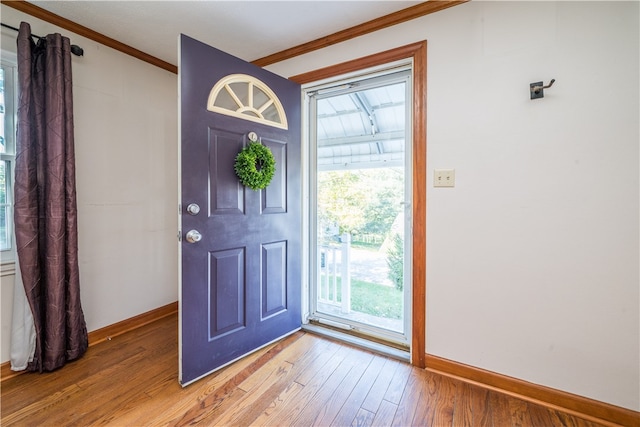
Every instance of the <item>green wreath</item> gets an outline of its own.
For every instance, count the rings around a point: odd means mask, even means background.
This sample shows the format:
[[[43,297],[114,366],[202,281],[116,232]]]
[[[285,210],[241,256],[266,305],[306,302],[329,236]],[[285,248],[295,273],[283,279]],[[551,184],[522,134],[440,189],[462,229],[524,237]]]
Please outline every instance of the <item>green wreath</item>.
[[[269,148],[257,142],[252,142],[242,150],[236,157],[234,169],[242,184],[254,190],[264,189],[268,186],[272,179],[275,172],[275,160],[272,153]]]

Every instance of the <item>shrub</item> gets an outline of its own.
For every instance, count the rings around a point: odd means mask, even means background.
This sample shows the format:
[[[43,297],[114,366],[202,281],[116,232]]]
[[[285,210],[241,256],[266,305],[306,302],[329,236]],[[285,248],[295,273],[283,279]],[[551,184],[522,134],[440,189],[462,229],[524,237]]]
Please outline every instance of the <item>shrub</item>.
[[[403,252],[404,248],[404,243],[402,238],[398,233],[394,233],[391,239],[391,243],[387,251],[387,259],[386,259],[389,269],[388,277],[394,284],[396,289],[401,290],[403,289],[403,273],[404,265],[403,267],[404,256]]]

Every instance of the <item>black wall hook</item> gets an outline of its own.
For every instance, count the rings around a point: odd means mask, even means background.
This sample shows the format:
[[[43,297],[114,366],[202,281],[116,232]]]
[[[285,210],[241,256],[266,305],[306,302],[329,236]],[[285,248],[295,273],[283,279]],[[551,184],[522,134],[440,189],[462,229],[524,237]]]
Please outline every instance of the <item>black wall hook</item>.
[[[531,99],[543,98],[544,96],[544,89],[550,88],[554,83],[556,79],[552,79],[548,85],[544,86],[544,84],[542,81],[533,83],[530,84],[530,91]]]

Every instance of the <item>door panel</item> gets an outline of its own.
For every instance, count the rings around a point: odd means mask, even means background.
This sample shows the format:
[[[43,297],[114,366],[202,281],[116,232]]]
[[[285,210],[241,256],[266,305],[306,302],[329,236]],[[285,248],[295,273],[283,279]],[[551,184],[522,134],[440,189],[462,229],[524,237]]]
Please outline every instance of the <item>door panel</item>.
[[[262,319],[277,315],[287,309],[287,292],[286,271],[287,249],[286,242],[282,241],[262,245],[262,308]]]
[[[244,135],[240,134],[235,134],[216,129],[209,129],[209,166],[211,173],[210,189],[211,193],[209,198],[210,202],[210,213],[213,215],[231,215],[235,214],[242,215],[244,212],[244,206],[243,189],[235,174],[233,170],[229,171],[228,165],[234,163],[235,156],[243,147]]]
[[[262,206],[262,212],[265,214],[286,213],[287,175],[287,144],[280,141],[275,141],[263,140],[262,143],[270,149],[274,157],[276,164],[279,165],[269,186],[263,191]]]
[[[180,382],[185,385],[275,340],[300,328],[301,235],[300,122],[300,86],[294,83],[185,36],[181,36],[180,57],[181,175],[181,234],[180,341]],[[211,90],[216,83],[228,75],[248,74],[268,86],[280,100],[287,118],[288,130],[207,110],[207,101]],[[248,142],[249,132],[257,133],[259,141],[271,149],[276,162],[276,174],[265,190],[255,191],[244,187],[239,181],[234,170],[235,157]],[[197,230],[203,236],[200,241],[191,243],[184,237],[191,230]],[[193,202],[201,207],[199,214],[190,214],[186,209]]]
[[[244,267],[245,252],[243,248],[235,248],[227,250],[211,252],[209,258],[211,276],[209,284],[209,305],[208,309],[209,325],[209,342],[245,327],[245,274]]]

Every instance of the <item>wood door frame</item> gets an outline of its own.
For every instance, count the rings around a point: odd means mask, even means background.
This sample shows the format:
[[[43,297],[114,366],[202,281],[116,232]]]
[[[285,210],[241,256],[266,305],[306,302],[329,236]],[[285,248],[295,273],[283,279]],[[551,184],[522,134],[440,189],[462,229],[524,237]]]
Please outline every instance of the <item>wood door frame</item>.
[[[427,41],[422,41],[379,53],[316,70],[290,77],[296,83],[305,84],[405,59],[412,59],[413,84],[412,91],[413,102],[412,117],[412,226],[413,230],[412,249],[412,309],[411,364],[421,368],[425,368],[426,338],[426,141],[426,85]]]

